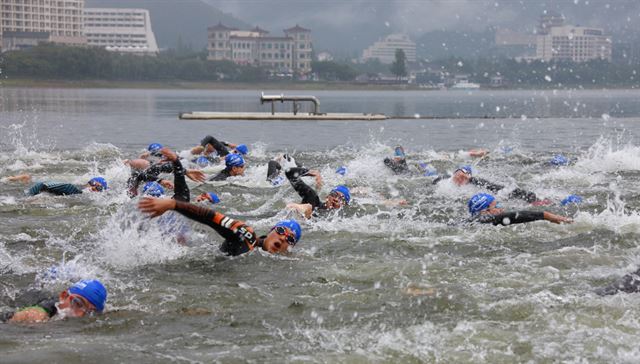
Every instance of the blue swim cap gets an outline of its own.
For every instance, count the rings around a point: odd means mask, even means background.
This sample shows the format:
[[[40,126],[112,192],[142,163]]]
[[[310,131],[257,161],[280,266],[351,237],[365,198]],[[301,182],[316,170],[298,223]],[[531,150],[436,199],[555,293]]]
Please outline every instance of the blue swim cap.
[[[144,185],[143,189],[143,193],[147,195],[155,197],[159,197],[165,194],[164,188],[157,182],[148,182]]]
[[[248,153],[248,149],[247,145],[243,144],[239,144],[241,145],[237,145],[235,149],[236,150],[242,154],[242,155],[246,155]]]
[[[94,177],[88,181],[88,184],[93,185],[97,184],[101,186],[103,188],[99,191],[102,191],[108,189],[108,185],[106,180],[102,177]]]
[[[469,212],[473,215],[477,215],[479,213],[483,210],[489,208],[490,204],[495,200],[495,197],[489,194],[483,193],[479,193],[471,197],[471,198],[468,202],[468,208]]]
[[[405,153],[403,147],[401,146],[396,146],[394,150],[394,156],[403,158],[405,157]]]
[[[161,144],[157,143],[153,143],[148,146],[148,151],[152,153],[156,153],[160,151],[163,147]]]
[[[423,176],[437,176],[438,174],[437,170],[432,166],[424,162],[418,164],[422,168],[423,172]]]
[[[274,228],[279,226],[287,228],[293,232],[295,237],[296,242],[298,242],[299,241],[301,237],[302,231],[300,224],[295,220],[291,219],[292,220],[283,220],[274,225]]]
[[[213,205],[220,202],[220,198],[216,194],[212,192],[208,192],[207,194],[209,198]]]
[[[348,171],[346,166],[342,166],[338,168],[337,168],[335,172],[338,174],[342,175],[342,176],[346,175],[347,171]]]
[[[349,204],[351,198],[349,188],[343,185],[338,185],[340,186],[336,186],[331,192],[338,192],[342,194],[344,196],[345,200],[346,203]]]
[[[471,175],[472,175],[472,170],[471,166],[467,165],[462,165],[464,166],[460,166],[454,171],[454,175],[457,171],[461,171],[466,174]]]
[[[77,282],[72,286],[67,291],[72,294],[77,294],[83,297],[93,305],[95,306],[98,312],[102,312],[104,309],[105,302],[107,298],[107,293],[106,289],[100,281],[96,280],[82,280]]]
[[[240,167],[244,166],[245,162],[242,156],[238,154],[236,154],[230,153],[232,154],[228,154],[225,158],[225,163],[226,167],[230,168],[233,167]]]
[[[567,165],[569,164],[569,160],[565,157],[562,155],[555,155],[550,161],[549,163],[552,165],[559,166]]]
[[[195,161],[196,164],[201,167],[205,167],[209,165],[210,164],[210,160],[207,157],[203,156],[199,156]]]
[[[583,199],[580,196],[576,195],[570,195],[561,201],[561,205],[564,206],[565,206],[569,204],[578,204],[582,203]]]
[[[286,179],[282,176],[280,175],[275,178],[271,180],[271,185],[274,186],[279,186],[283,184],[285,180]]]

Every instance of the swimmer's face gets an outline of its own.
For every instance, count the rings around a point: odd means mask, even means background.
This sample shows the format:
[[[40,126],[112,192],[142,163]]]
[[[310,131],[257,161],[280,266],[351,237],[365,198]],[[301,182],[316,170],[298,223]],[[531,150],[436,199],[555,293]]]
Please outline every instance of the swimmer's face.
[[[452,182],[458,186],[466,185],[469,181],[471,177],[471,175],[460,169],[456,171],[455,171],[452,177]]]
[[[96,311],[96,307],[92,304],[85,298],[80,295],[71,293],[67,290],[64,291],[59,294],[59,300],[56,306],[59,310],[64,312],[66,317],[82,317],[86,315]]]
[[[341,193],[336,191],[332,191],[327,197],[325,201],[325,206],[329,209],[338,209],[345,205],[346,203],[345,196]]]
[[[263,242],[262,248],[270,253],[275,254],[279,254],[284,253],[288,251],[289,247],[295,245],[295,235],[290,229],[282,227],[276,227],[269,233]]]
[[[498,200],[495,200],[490,203],[489,207],[481,212],[481,213],[494,215],[499,214],[504,212],[504,210],[497,201]]]
[[[212,201],[211,201],[210,197],[207,193],[203,193],[196,197],[196,202],[204,202],[202,201],[210,202],[214,202]]]
[[[102,185],[96,182],[88,182],[86,186],[90,191],[95,192],[102,192],[104,189]]]
[[[233,176],[244,175],[245,167],[245,165],[241,166],[235,166],[231,168],[230,175]]]

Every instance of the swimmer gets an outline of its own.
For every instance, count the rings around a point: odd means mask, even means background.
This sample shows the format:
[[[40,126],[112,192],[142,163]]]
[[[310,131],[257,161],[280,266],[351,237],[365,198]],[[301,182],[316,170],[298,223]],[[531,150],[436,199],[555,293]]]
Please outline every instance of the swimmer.
[[[15,306],[23,306],[15,311],[0,313],[0,322],[17,323],[37,323],[46,322],[54,318],[64,318],[68,317],[72,318],[83,317],[88,315],[99,314],[103,312],[107,296],[107,291],[100,281],[96,280],[81,280],[59,294],[57,298],[53,295],[39,291],[31,291],[26,293],[14,301]]]
[[[143,182],[157,182],[165,188],[173,189],[174,187],[173,182],[159,178],[159,175],[163,173],[174,173],[175,177],[175,168],[178,162],[180,170],[180,173],[184,173],[185,176],[196,182],[205,182],[205,176],[203,172],[193,169],[184,169],[178,159],[176,154],[168,148],[162,148],[159,153],[163,158],[164,162],[154,164],[142,171],[132,171],[132,176],[127,180],[128,194],[132,198],[138,195],[138,187]]]
[[[196,197],[196,202],[210,202],[211,204],[215,204],[220,203],[220,199],[218,195],[213,192],[205,192],[207,193],[203,193]]]
[[[225,164],[226,168],[218,173],[217,175],[213,176],[208,179],[210,181],[223,181],[230,177],[235,176],[240,176],[244,175],[245,167],[245,162],[243,157],[239,154],[229,153],[225,158]]]
[[[302,232],[300,225],[294,220],[284,220],[279,222],[265,235],[257,237],[253,228],[241,221],[230,218],[221,213],[201,206],[172,199],[160,199],[149,197],[143,197],[140,201],[138,206],[141,211],[148,214],[152,217],[159,216],[170,210],[176,211],[190,219],[209,226],[225,239],[220,248],[223,253],[233,256],[244,254],[258,248],[273,254],[283,254],[299,242]]]
[[[282,154],[272,160],[268,162],[267,176],[266,180],[274,186],[280,186],[284,181],[284,177],[280,174],[283,169],[287,170],[293,167],[302,167],[298,164],[297,164],[294,158],[287,154]]]
[[[505,188],[505,186],[493,183],[484,179],[472,176],[472,170],[470,165],[458,167],[451,176],[447,175],[440,176],[433,181],[433,185],[450,178],[455,185],[460,186],[471,184],[488,190],[495,193]],[[536,203],[539,201],[535,193],[518,188],[516,188],[509,194],[509,198],[518,198],[530,203]]]
[[[207,135],[201,142],[200,146],[197,146],[191,149],[191,154],[196,155],[203,154],[206,156],[211,154],[216,150],[218,157],[226,157],[230,152],[236,154],[246,155],[248,152],[248,147],[244,144],[236,144],[224,142],[218,140],[211,135]],[[232,148],[231,151],[227,148]]]
[[[394,173],[398,174],[402,174],[409,173],[409,168],[407,164],[404,150],[402,146],[396,146],[394,149],[394,154],[393,158],[385,158],[383,161],[385,165],[391,169]]]
[[[640,268],[638,270],[632,273],[623,276],[607,286],[596,289],[595,293],[601,296],[613,295],[619,292],[632,293],[640,292]]]
[[[505,226],[515,224],[525,223],[534,221],[543,220],[558,224],[563,223],[573,223],[572,219],[545,211],[522,211],[506,212],[492,195],[484,193],[480,193],[471,197],[467,204],[469,212],[472,215],[468,222],[488,223],[495,225],[501,225]]]
[[[307,219],[320,211],[324,211],[338,209],[349,204],[351,199],[349,188],[343,185],[336,186],[329,194],[326,198],[324,203],[322,203],[316,191],[312,188],[302,181],[301,177],[306,176],[314,176],[316,179],[316,185],[320,188],[322,181],[319,171],[311,170],[301,167],[295,167],[286,171],[286,175],[294,189],[302,198],[302,202],[298,204],[294,203],[287,204],[286,208],[297,211]]]
[[[30,196],[34,196],[44,192],[59,196],[66,195],[82,194],[85,189],[92,192],[102,192],[108,189],[107,181],[102,177],[93,177],[84,185],[80,186],[68,183],[55,182],[51,181],[37,182],[25,193]],[[10,176],[6,178],[7,181],[12,182],[16,182],[27,183],[31,182],[32,178],[29,174],[24,174],[22,175]]]
[[[164,147],[158,143],[152,143],[147,147],[147,151],[143,152],[137,159],[128,159],[123,161],[124,164],[129,166],[133,170],[143,170],[149,168],[153,164],[159,162],[162,156],[160,150]]]

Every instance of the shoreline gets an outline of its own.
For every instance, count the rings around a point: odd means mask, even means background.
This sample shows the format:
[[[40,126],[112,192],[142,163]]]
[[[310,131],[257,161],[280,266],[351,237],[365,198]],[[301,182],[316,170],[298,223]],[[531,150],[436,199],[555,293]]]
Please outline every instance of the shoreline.
[[[421,88],[415,85],[388,85],[364,84],[345,82],[260,82],[256,83],[230,82],[224,82],[174,81],[121,81],[99,80],[50,80],[28,79],[1,79],[0,84],[0,89],[4,87],[17,88],[59,88],[78,89],[82,88],[129,89],[157,89],[192,90],[276,90],[345,91],[442,91],[442,89],[435,89]],[[530,90],[635,90],[639,88],[627,85],[608,85],[602,86],[594,85],[590,87],[565,87],[561,88],[547,87],[517,87],[481,88],[479,91],[507,91]],[[449,90],[445,91],[458,92],[478,91],[479,90]]]

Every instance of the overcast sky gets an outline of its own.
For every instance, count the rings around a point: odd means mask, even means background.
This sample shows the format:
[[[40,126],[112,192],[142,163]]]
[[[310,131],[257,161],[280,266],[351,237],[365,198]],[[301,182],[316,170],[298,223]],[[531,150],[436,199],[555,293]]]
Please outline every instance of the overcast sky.
[[[477,0],[203,0],[220,9],[230,13],[247,22],[260,25],[278,34],[285,28],[297,24],[311,28],[318,46],[322,47],[334,43],[336,48],[354,46],[363,42],[368,42],[391,32],[405,32],[414,37],[436,30],[482,31],[491,25],[532,32],[542,11],[557,11],[563,13],[570,24],[604,27],[609,32],[640,29],[640,0],[497,0],[493,1]]]

